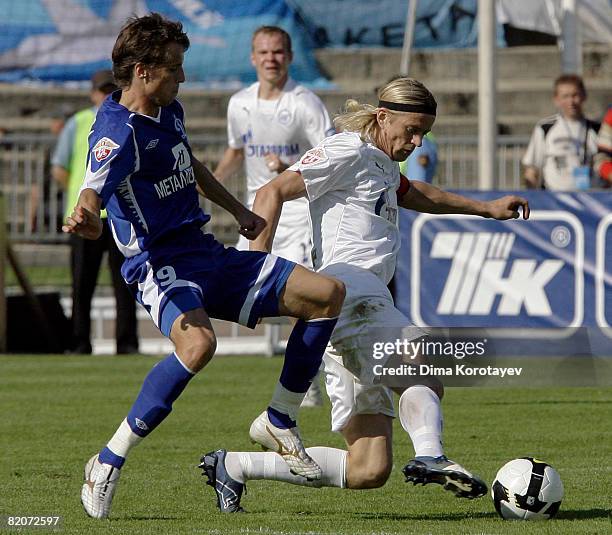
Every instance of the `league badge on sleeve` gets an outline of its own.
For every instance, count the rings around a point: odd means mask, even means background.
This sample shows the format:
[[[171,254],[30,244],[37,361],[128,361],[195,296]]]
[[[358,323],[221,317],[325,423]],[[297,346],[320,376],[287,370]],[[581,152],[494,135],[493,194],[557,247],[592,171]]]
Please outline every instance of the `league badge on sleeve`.
[[[323,147],[315,147],[306,152],[302,158],[300,162],[303,165],[313,165],[320,162],[327,160],[327,155]]]
[[[115,149],[119,148],[120,145],[116,144],[114,141],[107,137],[102,137],[96,144],[93,148],[92,152],[97,162],[100,162],[106,159],[111,153]]]

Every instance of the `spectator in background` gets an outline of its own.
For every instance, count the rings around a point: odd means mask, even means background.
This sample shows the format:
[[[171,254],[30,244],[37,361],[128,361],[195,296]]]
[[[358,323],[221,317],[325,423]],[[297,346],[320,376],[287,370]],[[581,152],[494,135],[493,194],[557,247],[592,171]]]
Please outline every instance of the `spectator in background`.
[[[528,189],[572,190],[590,188],[593,165],[593,158],[597,150],[596,138],[599,124],[586,118],[583,113],[583,105],[587,96],[582,78],[572,74],[566,74],[557,78],[554,84],[554,92],[553,101],[558,110],[556,115],[541,120],[535,127],[528,147],[522,161],[524,167],[524,178]]]
[[[138,353],[138,346],[136,304],[120,272],[123,256],[115,244],[106,216],[106,212],[102,210],[103,232],[98,240],[86,240],[75,234],[70,234],[72,283],[72,296],[73,352],[80,354],[88,354],[92,353],[91,336],[91,304],[104,252],[108,252],[109,264],[116,302],[116,354]],[[89,134],[93,125],[97,110],[108,94],[117,89],[111,70],[101,70],[93,74],[90,96],[93,105],[74,114],[67,122],[61,134],[52,156],[52,175],[65,192],[65,218],[71,215],[77,202],[87,163]]]
[[[594,167],[596,174],[599,178],[601,187],[612,187],[612,106],[609,106],[600,128],[597,139],[597,152],[594,161]]]
[[[437,144],[432,133],[430,132],[423,137],[421,146],[414,149],[414,150],[406,160],[400,163],[400,172],[410,179],[425,182],[431,184],[435,175],[438,161],[437,148]]]
[[[60,232],[63,224],[63,215],[61,209],[63,202],[63,191],[52,187],[53,180],[51,176],[50,152],[50,148],[45,150],[45,166],[42,184],[36,183],[32,185],[30,192],[30,228],[32,233],[43,232],[47,229],[51,232]],[[62,131],[68,118],[74,113],[74,109],[68,104],[62,104],[52,110],[47,131],[51,134],[54,144]],[[42,221],[38,218],[42,215]]]
[[[282,28],[274,26],[262,26],[254,32],[252,40],[251,61],[257,75],[257,82],[233,95],[230,100],[227,113],[228,131],[228,147],[213,174],[222,183],[244,166],[246,173],[247,193],[246,204],[248,208],[252,207],[257,190],[297,161],[301,155],[334,132],[332,122],[324,105],[316,95],[290,78],[289,67],[293,58],[291,38]],[[272,253],[312,269],[311,252],[312,244],[310,227],[308,223],[308,204],[304,198],[287,203],[284,207],[272,249]],[[318,379],[315,379],[303,403],[305,407],[322,406],[322,397]],[[241,250],[249,250],[248,240],[241,235],[235,248]]]

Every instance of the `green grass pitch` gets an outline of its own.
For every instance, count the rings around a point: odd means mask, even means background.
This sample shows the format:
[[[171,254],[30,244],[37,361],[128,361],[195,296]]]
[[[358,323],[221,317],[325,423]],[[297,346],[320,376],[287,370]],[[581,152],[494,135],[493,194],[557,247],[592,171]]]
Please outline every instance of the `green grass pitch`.
[[[362,534],[447,533],[451,534],[610,533],[612,435],[610,431],[611,389],[599,388],[459,388],[449,389],[444,401],[446,453],[491,482],[498,468],[512,458],[533,454],[557,467],[565,484],[565,497],[557,519],[544,523],[506,522],[497,517],[489,496],[473,501],[460,500],[436,486],[415,487],[404,484],[400,469],[413,452],[407,435],[395,424],[395,467],[387,486],[374,490],[312,489],[272,482],[250,482],[243,504],[250,513],[242,515],[222,515],[216,510],[213,490],[205,485],[196,466],[202,453],[221,447],[234,450],[253,449],[247,437],[250,422],[268,403],[282,360],[251,357],[222,357],[215,360],[193,380],[176,404],[172,415],[131,454],[116,495],[110,520],[90,520],[82,510],[79,499],[84,462],[105,443],[125,415],[154,359],[145,357],[100,357],[0,356],[0,397],[2,410],[0,478],[0,515],[62,515],[61,533],[262,534]],[[307,445],[344,446],[340,436],[329,432],[329,407],[303,410],[300,423]]]

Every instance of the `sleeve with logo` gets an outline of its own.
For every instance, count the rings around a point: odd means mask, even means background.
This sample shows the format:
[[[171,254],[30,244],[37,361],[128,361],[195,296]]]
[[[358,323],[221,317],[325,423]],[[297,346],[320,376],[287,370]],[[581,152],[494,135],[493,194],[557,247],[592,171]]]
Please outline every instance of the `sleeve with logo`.
[[[361,151],[362,143],[355,134],[339,134],[326,139],[318,145],[305,153],[300,160],[288,169],[300,172],[305,184],[309,200],[313,201],[330,191],[335,190],[353,189],[355,184],[355,178],[360,169],[362,156]]]
[[[534,128],[528,147],[522,159],[522,164],[526,166],[530,166],[542,169],[545,157],[545,139],[544,132],[541,126],[539,125]]]
[[[138,156],[131,130],[127,125],[124,132],[120,132],[113,136],[93,133],[90,139],[90,149],[84,183],[81,189],[90,188],[97,192],[102,199],[102,208],[106,206],[111,196],[123,180],[137,170]]]

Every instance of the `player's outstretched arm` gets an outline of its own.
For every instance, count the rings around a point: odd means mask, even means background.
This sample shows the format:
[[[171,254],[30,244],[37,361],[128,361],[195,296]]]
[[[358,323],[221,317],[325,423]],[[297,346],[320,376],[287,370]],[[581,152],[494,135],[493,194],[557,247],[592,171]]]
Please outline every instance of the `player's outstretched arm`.
[[[411,181],[409,190],[398,200],[401,207],[421,212],[437,214],[460,214],[477,215],[487,218],[492,218],[502,220],[520,218],[519,208],[522,208],[523,218],[528,220],[529,214],[529,205],[527,199],[514,195],[509,195],[490,201],[480,201],[456,194],[444,191],[426,183],[417,181]]]
[[[71,215],[66,220],[65,225],[61,226],[63,231],[70,234],[76,234],[86,239],[94,240],[99,238],[102,232],[102,223],[100,217],[101,198],[93,189],[87,188],[81,191],[76,205]]]
[[[266,226],[257,239],[251,242],[250,249],[260,251],[271,252],[272,244],[284,202],[296,199],[306,195],[306,188],[302,177],[300,173],[294,171],[286,170],[258,190],[255,199],[253,207],[253,211],[262,217],[266,222]],[[303,224],[309,224],[306,220]]]
[[[212,174],[204,165],[195,158],[192,159],[196,182],[202,193],[213,202],[223,208],[234,216],[239,225],[239,233],[245,236],[247,239],[252,240],[257,237],[265,226],[265,221],[260,217],[249,210],[228,191]]]

